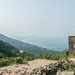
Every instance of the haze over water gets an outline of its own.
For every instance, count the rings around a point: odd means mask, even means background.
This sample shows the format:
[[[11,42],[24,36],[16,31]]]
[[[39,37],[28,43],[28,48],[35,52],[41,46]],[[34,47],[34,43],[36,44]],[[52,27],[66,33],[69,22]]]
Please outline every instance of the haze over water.
[[[57,50],[63,50],[67,48],[68,48],[68,43],[66,38],[70,35],[75,36],[75,0],[0,0],[0,33],[1,33],[7,36],[24,36],[22,37],[29,36],[35,36],[44,37],[39,39],[32,38],[24,40],[25,41],[29,43],[37,45],[48,48],[48,49]],[[64,38],[65,36],[65,40],[60,38]],[[44,38],[46,37],[51,37],[49,38]]]
[[[68,42],[67,38],[30,38],[22,41],[32,44],[37,45],[41,47],[42,47],[52,50],[62,51],[66,49],[68,49]]]
[[[66,49],[68,49],[68,37],[66,38],[65,36],[64,38],[62,37],[58,38],[60,37],[55,38],[53,37],[54,38],[46,37],[40,37],[34,36],[26,37],[22,37],[14,36],[13,38],[23,41],[23,42],[35,45],[45,48],[49,49],[50,50],[62,51]]]

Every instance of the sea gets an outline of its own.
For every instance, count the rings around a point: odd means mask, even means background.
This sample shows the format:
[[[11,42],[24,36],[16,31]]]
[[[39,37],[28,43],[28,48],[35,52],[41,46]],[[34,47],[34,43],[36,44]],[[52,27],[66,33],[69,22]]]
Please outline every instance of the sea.
[[[59,37],[61,38],[58,37],[54,38],[56,37],[50,38],[52,37],[29,37],[31,38],[26,38],[22,40],[24,42],[35,45],[45,48],[49,49],[49,50],[62,51],[68,49],[68,38],[66,37]]]

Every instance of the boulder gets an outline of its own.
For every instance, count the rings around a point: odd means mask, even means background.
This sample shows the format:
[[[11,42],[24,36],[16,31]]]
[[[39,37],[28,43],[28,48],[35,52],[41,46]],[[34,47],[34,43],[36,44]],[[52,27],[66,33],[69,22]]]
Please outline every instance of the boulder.
[[[74,71],[69,72],[65,71],[58,70],[56,75],[74,75]]]

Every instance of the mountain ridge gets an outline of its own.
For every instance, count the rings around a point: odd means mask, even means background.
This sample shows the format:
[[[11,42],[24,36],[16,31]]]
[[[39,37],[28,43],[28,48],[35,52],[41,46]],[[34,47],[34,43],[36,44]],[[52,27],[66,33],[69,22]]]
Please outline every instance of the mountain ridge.
[[[2,34],[0,34],[0,40],[5,41],[3,42],[7,42],[17,48],[29,53],[30,54],[34,56],[36,56],[47,53],[56,54],[58,54],[62,52],[49,50],[48,49],[40,47],[36,45],[29,44],[18,40],[10,38]]]

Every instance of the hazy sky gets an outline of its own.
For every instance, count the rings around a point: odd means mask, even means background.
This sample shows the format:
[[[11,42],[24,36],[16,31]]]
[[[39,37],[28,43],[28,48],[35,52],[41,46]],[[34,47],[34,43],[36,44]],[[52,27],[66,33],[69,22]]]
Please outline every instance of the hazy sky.
[[[33,36],[31,35],[37,36],[41,36],[45,37],[45,36],[49,37],[62,36],[75,35],[75,0],[0,0],[0,33],[2,33],[9,36]]]

